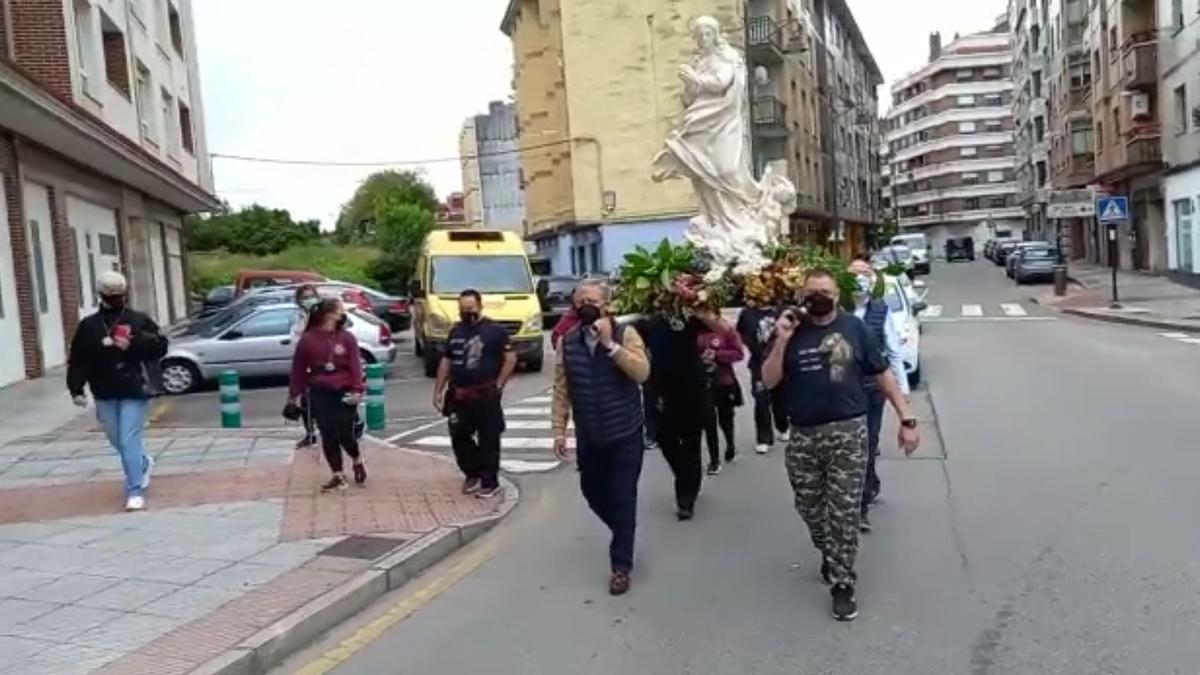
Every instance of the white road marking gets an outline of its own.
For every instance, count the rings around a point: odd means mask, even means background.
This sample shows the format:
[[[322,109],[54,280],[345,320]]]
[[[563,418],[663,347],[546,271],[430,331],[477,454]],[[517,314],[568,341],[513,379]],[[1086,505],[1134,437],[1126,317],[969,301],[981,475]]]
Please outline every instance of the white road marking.
[[[964,317],[983,317],[983,310],[981,305],[975,304],[964,304],[961,308],[961,315]]]
[[[502,436],[501,443],[502,450],[542,449],[549,450],[553,448],[554,439],[549,437],[538,438],[532,437],[516,437]],[[452,446],[450,436],[427,436],[414,441],[412,445],[444,448]],[[575,439],[569,437],[567,441],[568,447],[575,447]]]
[[[511,430],[548,431],[552,429],[552,420],[513,420],[511,421],[506,421],[506,426],[507,430]],[[568,423],[568,428],[574,428],[573,421]]]
[[[1165,338],[1177,340],[1184,340],[1192,337],[1188,334],[1179,332],[1163,332],[1158,334]]]
[[[1038,322],[1051,322],[1058,321],[1058,317],[1038,316],[1012,317],[960,317],[929,319],[924,323],[939,324],[966,323],[1015,323]]]
[[[552,412],[550,407],[513,407],[504,409],[505,415],[522,416],[541,416],[546,417],[550,416]]]
[[[440,419],[429,423],[415,427],[411,429],[394,435],[387,438],[387,442],[392,443],[411,435],[422,432],[444,423],[445,419]]]
[[[561,462],[557,460],[536,461],[512,459],[501,459],[501,469],[506,472],[512,474],[519,474],[540,473],[552,471],[560,466]]]
[[[1188,344],[1195,345],[1200,345],[1200,338],[1185,338],[1178,341]]]
[[[943,308],[942,305],[930,305],[920,314],[921,318],[936,318],[941,316]]]
[[[534,405],[546,405],[550,404],[554,401],[551,396],[536,396],[521,400],[521,404]]]
[[[1003,312],[1007,316],[1012,317],[1027,316],[1027,312],[1020,304],[1010,303],[1002,303],[1000,306]]]

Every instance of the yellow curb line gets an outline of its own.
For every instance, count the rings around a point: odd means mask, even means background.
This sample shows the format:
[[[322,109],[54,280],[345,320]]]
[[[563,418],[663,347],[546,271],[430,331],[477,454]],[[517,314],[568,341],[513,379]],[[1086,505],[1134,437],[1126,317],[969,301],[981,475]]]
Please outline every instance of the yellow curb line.
[[[295,675],[325,675],[341,665],[363,648],[370,644],[395,625],[405,620],[488,561],[496,552],[496,544],[485,544],[467,556],[444,574],[431,580],[423,587],[401,600],[379,617],[361,628],[334,648],[329,650],[308,664],[295,671]]]

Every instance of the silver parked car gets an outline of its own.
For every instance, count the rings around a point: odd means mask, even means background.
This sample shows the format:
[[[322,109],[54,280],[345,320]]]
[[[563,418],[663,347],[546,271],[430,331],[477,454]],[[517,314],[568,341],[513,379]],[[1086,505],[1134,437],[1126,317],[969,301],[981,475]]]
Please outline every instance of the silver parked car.
[[[163,389],[170,394],[184,394],[216,379],[222,371],[235,370],[243,377],[284,377],[290,373],[295,343],[293,324],[303,316],[293,302],[266,304],[246,304],[231,312],[226,312],[197,330],[173,337],[168,354],[161,360]],[[395,361],[397,350],[388,325],[368,312],[355,308],[347,311],[348,327],[354,334],[359,344],[364,364],[382,363],[389,367]]]

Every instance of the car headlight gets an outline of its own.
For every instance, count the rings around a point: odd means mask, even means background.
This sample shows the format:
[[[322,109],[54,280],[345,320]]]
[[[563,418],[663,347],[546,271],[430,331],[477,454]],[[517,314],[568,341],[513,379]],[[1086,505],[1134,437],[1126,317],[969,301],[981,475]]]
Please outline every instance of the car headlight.
[[[539,332],[542,328],[542,316],[540,312],[532,315],[525,321],[522,332]]]
[[[429,332],[436,334],[446,333],[450,330],[452,323],[448,317],[434,313],[429,313]]]

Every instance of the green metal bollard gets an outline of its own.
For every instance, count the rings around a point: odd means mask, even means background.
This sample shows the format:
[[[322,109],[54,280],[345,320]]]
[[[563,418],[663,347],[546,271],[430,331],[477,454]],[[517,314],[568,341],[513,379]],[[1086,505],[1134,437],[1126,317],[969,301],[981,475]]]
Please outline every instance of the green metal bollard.
[[[219,374],[221,427],[226,428],[242,428],[242,412],[240,400],[240,392],[239,375],[236,371],[228,370]]]
[[[366,368],[366,423],[369,431],[381,431],[385,429],[386,424],[384,368],[383,364],[369,364]]]

